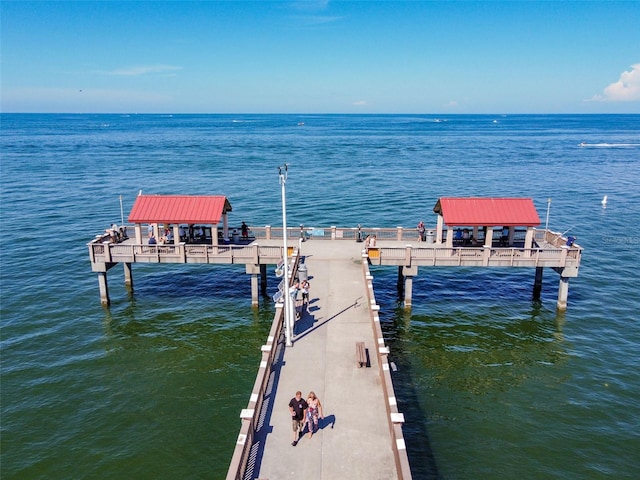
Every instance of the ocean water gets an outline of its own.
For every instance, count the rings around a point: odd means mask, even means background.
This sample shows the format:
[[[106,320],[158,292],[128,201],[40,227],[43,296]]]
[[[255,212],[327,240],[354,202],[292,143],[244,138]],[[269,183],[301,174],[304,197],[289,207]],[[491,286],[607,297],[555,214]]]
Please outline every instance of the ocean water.
[[[282,224],[278,166],[288,162],[287,211],[289,225],[325,226],[414,227],[420,219],[434,227],[433,207],[440,196],[531,196],[542,220],[553,230],[573,234],[585,249],[579,276],[570,281],[567,312],[555,311],[559,275],[545,268],[541,301],[532,302],[533,270],[421,268],[413,287],[413,310],[404,311],[396,293],[396,268],[373,267],[382,323],[397,371],[393,374],[414,479],[594,478],[637,478],[640,464],[640,295],[636,279],[640,261],[640,115],[378,115],[1,115],[1,268],[0,473],[3,479],[93,478],[224,479],[240,425],[239,413],[247,402],[274,310],[267,298],[259,309],[251,309],[250,282],[242,266],[133,265],[135,292],[126,291],[119,267],[109,273],[111,308],[100,306],[96,274],[91,272],[86,243],[112,223],[121,223],[120,197],[125,220],[138,192],[166,194],[225,194],[232,204],[231,223],[259,226]],[[276,291],[277,279],[269,278],[268,291]]]

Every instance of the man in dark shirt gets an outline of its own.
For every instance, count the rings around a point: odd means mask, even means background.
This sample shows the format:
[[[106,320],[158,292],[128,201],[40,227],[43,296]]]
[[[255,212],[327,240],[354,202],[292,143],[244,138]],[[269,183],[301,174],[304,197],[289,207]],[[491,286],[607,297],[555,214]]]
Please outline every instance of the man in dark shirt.
[[[301,391],[297,391],[294,398],[293,397],[289,403],[289,410],[292,418],[293,438],[292,446],[296,446],[304,425],[305,416],[308,405],[306,401],[302,397]]]

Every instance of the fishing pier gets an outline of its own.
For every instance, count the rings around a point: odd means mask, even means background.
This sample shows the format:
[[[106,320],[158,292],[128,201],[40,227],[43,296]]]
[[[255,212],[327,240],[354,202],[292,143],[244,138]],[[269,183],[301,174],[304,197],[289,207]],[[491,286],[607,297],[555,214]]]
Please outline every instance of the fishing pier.
[[[412,308],[413,279],[422,271],[438,267],[456,269],[461,267],[534,268],[533,298],[540,298],[544,267],[559,273],[557,309],[567,309],[569,279],[578,276],[582,249],[573,239],[537,226],[541,223],[529,199],[439,199],[434,210],[438,217],[435,227],[418,233],[414,228],[324,227],[279,228],[250,226],[229,227],[227,215],[232,209],[225,197],[207,197],[199,208],[202,197],[166,197],[146,196],[137,200],[129,218],[130,226],[107,229],[88,244],[92,271],[98,274],[101,303],[110,304],[106,272],[118,264],[123,264],[125,283],[133,288],[132,264],[141,263],[243,264],[250,279],[253,305],[265,298],[268,267],[279,269],[286,261],[288,276],[284,280],[290,287],[297,277],[308,276],[312,283],[309,306],[299,311],[299,318],[291,325],[282,302],[278,302],[271,329],[261,350],[258,372],[246,406],[239,414],[240,429],[226,479],[303,477],[323,479],[344,478],[412,478],[402,428],[405,418],[398,408],[392,380],[392,369],[379,320],[380,306],[376,303],[371,266],[397,267],[399,288],[406,308]],[[292,430],[287,404],[297,390],[314,390],[323,403],[325,416],[312,438],[302,437],[296,447],[291,445]],[[165,243],[149,243],[150,238],[162,237],[160,225],[164,225]],[[291,334],[291,346],[284,341],[287,328]]]

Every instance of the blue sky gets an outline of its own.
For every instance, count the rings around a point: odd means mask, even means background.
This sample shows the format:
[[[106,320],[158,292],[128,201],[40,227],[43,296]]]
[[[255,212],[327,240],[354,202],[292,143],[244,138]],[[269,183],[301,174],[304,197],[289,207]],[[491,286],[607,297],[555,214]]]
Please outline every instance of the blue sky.
[[[640,113],[640,2],[488,1],[194,1],[103,1],[41,2],[2,0],[0,7],[1,89],[0,106],[1,112],[232,113]]]

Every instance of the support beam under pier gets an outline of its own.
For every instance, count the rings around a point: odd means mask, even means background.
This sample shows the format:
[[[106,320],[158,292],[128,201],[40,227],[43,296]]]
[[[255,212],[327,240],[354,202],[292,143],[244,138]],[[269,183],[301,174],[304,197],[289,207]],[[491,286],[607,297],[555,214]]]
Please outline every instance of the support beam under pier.
[[[107,272],[98,272],[98,278],[99,288],[100,294],[101,304],[105,306],[109,306],[110,304],[109,292],[108,291]]]
[[[261,292],[263,296],[267,296],[267,265],[265,264],[260,264],[260,282]]]
[[[397,287],[398,297],[402,297],[404,293],[404,282],[403,267],[399,265],[398,269],[397,282]]]
[[[567,310],[567,304],[569,284],[569,278],[560,276],[560,279],[558,292],[557,309],[560,310]]]
[[[259,275],[261,275],[261,266],[258,264],[252,265],[247,263],[246,268],[246,273],[251,275],[251,295],[252,307],[257,307],[259,304]]]
[[[412,305],[412,289],[413,277],[418,274],[418,267],[414,266],[408,267],[403,267],[404,283],[404,305],[405,309],[411,309]]]
[[[536,267],[534,284],[533,291],[533,300],[536,301],[540,300],[541,292],[542,288],[543,272],[543,267]]]
[[[124,271],[124,275],[125,285],[130,292],[134,291],[133,290],[133,283],[132,270],[131,263],[123,263]]]

